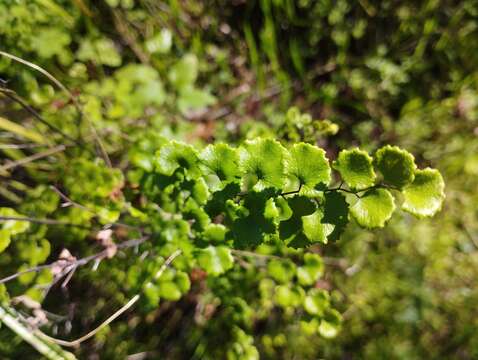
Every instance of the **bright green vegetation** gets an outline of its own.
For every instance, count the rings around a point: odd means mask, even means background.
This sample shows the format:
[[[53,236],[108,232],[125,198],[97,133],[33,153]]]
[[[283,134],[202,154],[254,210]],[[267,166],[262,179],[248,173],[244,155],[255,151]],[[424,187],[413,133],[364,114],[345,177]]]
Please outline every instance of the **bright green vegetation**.
[[[260,0],[256,1],[48,0],[7,0],[0,3],[0,279],[14,276],[0,285],[0,358],[4,359],[76,358],[122,359],[138,353],[148,359],[429,359],[477,357],[478,249],[478,30],[476,1],[318,1]],[[66,353],[33,328],[59,339],[74,340],[94,329],[130,301],[132,305],[116,319],[76,347],[62,346]]]
[[[344,180],[336,187],[331,186],[331,168],[323,150],[310,144],[296,142],[289,150],[273,139],[258,139],[247,141],[237,149],[225,144],[209,145],[201,152],[196,151],[192,146],[174,141],[165,143],[155,155],[156,170],[136,174],[141,193],[162,209],[168,208],[170,212],[182,212],[181,217],[192,221],[192,229],[202,231],[211,225],[212,218],[220,217],[225,230],[222,241],[230,240],[235,247],[254,247],[266,241],[283,240],[287,246],[305,247],[317,242],[327,243],[329,235],[341,233],[345,225],[344,219],[348,219],[348,207],[359,225],[369,228],[383,227],[395,211],[395,200],[390,191],[402,192],[397,188],[391,187],[386,183],[376,182],[372,158],[365,151],[355,150],[341,152],[336,165],[345,181],[351,188],[343,187]],[[443,179],[438,171],[430,169],[417,170],[412,156],[404,150],[387,146],[378,150],[375,156],[377,167],[386,182],[403,185],[404,209],[419,217],[433,216],[440,208],[445,196]],[[355,191],[356,183],[369,185]],[[337,204],[344,204],[341,212],[337,211]],[[335,207],[326,205],[327,201],[333,201]],[[333,193],[341,194],[330,199]],[[147,214],[150,219],[155,214]]]

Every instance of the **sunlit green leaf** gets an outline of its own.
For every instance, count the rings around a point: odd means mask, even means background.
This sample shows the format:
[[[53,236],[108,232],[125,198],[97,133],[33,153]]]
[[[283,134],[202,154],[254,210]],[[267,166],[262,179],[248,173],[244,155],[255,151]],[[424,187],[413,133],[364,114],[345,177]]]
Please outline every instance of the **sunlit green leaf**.
[[[350,209],[351,214],[361,226],[369,228],[383,227],[386,221],[390,219],[395,209],[394,199],[390,192],[384,189],[372,189],[363,194],[362,196]]]
[[[305,295],[305,292],[302,287],[296,286],[280,285],[275,288],[274,299],[277,303],[279,305],[283,307],[295,307],[300,305]]]
[[[274,259],[269,261],[267,268],[268,273],[272,278],[281,283],[287,283],[295,276],[296,267],[292,261],[288,259],[280,260],[282,259]]]
[[[219,242],[223,242],[225,239],[226,232],[227,230],[225,226],[220,224],[210,224],[205,228],[204,235],[203,233],[204,237],[207,241]]]
[[[145,46],[148,51],[153,54],[155,53],[164,54],[168,53],[170,51],[172,44],[172,38],[173,38],[171,30],[166,28],[162,28],[160,32],[156,34],[152,37],[145,41]]]
[[[324,315],[318,328],[319,334],[325,338],[332,338],[336,337],[339,332],[341,325],[342,321],[342,317],[340,313],[334,309],[328,308],[324,311]]]
[[[304,265],[300,266],[297,270],[297,276],[298,280],[301,285],[313,285],[319,278],[323,274],[324,266],[322,258],[317,254],[308,253],[304,255]]]
[[[4,284],[0,284],[0,303],[4,303],[9,301],[9,295],[6,288]]]
[[[373,169],[372,160],[368,153],[359,149],[354,149],[350,150],[344,150],[340,152],[337,159],[334,163],[334,168],[340,173],[341,177],[350,188],[359,189],[363,189],[372,186],[375,180],[375,173]]]
[[[215,276],[219,275],[223,273],[232,268],[234,260],[231,254],[231,250],[228,248],[223,246],[213,247],[215,246],[210,246],[205,249],[199,250],[197,253],[197,259],[199,266],[203,268],[208,274]]]
[[[72,61],[72,56],[67,47],[71,43],[71,38],[69,34],[65,32],[60,29],[54,28],[46,28],[44,29],[39,29],[38,33],[32,38],[32,42],[31,47],[37,52],[40,57],[45,58],[50,58],[55,55],[57,55],[62,63],[66,64]]]
[[[121,65],[121,57],[112,40],[105,38],[101,38],[96,40],[92,40],[87,38],[81,42],[77,54],[78,59],[85,61],[91,60],[100,64],[115,67]]]
[[[276,203],[274,199],[272,198],[266,202],[264,213],[265,218],[272,219],[278,218],[280,215],[280,210],[276,205]]]
[[[413,182],[402,190],[404,198],[403,209],[418,217],[430,217],[436,214],[440,209],[445,198],[444,187],[444,182],[442,177],[438,170],[427,168],[423,170],[417,170],[415,173],[415,178]]]
[[[184,219],[190,220],[192,222],[191,227],[198,231],[203,231],[209,225],[211,220],[206,212],[203,207],[198,204],[193,198],[188,198],[185,203],[183,209],[183,215]]]
[[[149,281],[143,288],[142,290],[148,302],[151,306],[157,306],[160,300],[160,294],[158,286],[153,284]]]
[[[250,186],[259,191],[269,187],[281,188],[284,184],[284,160],[285,150],[279,142],[271,139],[256,139],[258,140],[247,141],[244,145],[241,153],[240,164],[245,176],[244,182],[246,186]]]
[[[322,222],[322,220],[324,215],[321,209],[317,209],[313,214],[306,216],[302,217],[303,227],[304,233],[307,237],[312,243],[319,242],[323,243],[327,243],[327,236],[332,233],[334,229],[334,225],[330,224],[326,224]]]
[[[9,245],[11,240],[11,235],[10,231],[4,229],[0,229],[0,253],[4,251]]]
[[[180,290],[183,294],[188,292],[190,288],[191,284],[188,274],[184,272],[180,271],[178,271],[175,276],[174,280],[176,284]]]
[[[175,301],[180,299],[182,294],[181,291],[175,282],[171,281],[161,281],[158,285],[158,291],[160,298],[162,298],[166,300]]]
[[[193,175],[197,175],[199,173],[198,168],[198,157],[194,148],[190,145],[179,142],[173,141],[161,147],[156,157],[157,170],[162,174],[170,176],[179,168],[183,169]]]
[[[333,324],[328,322],[324,320],[323,319],[320,323],[318,330],[321,336],[328,339],[336,337],[338,333],[338,328]]]
[[[325,309],[329,308],[329,298],[328,293],[323,290],[312,288],[308,292],[304,300],[304,308],[309,314],[313,315],[322,316]]]
[[[226,144],[218,143],[219,144],[209,145],[201,152],[200,156],[201,166],[204,170],[207,176],[213,176],[217,179],[212,179],[216,185],[215,188],[222,188],[226,182],[235,180],[240,176],[239,165],[239,156],[237,150]]]
[[[0,222],[0,229],[7,231],[12,235],[15,235],[26,231],[30,227],[30,223],[27,221],[16,220],[12,219],[13,220],[5,220]],[[24,217],[13,209],[4,207],[0,208],[0,216],[18,218]]]
[[[331,170],[324,150],[312,145],[304,143],[297,143],[290,150],[290,156],[287,163],[287,170],[297,183],[297,187],[302,186],[309,190],[313,189],[317,184],[322,183],[327,185],[330,181]]]
[[[387,145],[378,150],[375,155],[374,164],[381,173],[385,182],[398,188],[402,188],[413,181],[416,167],[413,155],[406,151],[399,148],[399,147]]]
[[[192,54],[188,54],[183,57],[175,64],[173,65],[168,74],[169,80],[172,84],[178,91],[187,87],[191,87],[195,83],[198,73],[198,60],[196,56]]]

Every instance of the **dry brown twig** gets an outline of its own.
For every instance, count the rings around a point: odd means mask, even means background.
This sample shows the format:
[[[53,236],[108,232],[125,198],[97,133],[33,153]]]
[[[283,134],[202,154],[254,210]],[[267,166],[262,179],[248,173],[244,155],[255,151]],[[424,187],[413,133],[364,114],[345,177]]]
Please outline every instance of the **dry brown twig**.
[[[83,336],[75,340],[71,341],[66,341],[61,339],[53,338],[39,330],[40,329],[35,330],[35,334],[44,338],[59,345],[69,347],[76,347],[81,343],[89,339],[99,332],[103,328],[108,325],[131,307],[138,301],[140,297],[140,292],[131,298],[128,302],[109,317],[97,327]],[[183,252],[178,249],[169,256],[153,278],[155,281],[163,274],[166,269],[174,260],[177,257]]]
[[[34,317],[27,322],[29,326],[35,328],[34,334],[61,346],[71,347],[75,347],[92,337],[130,308],[139,300],[141,293],[135,295],[124,305],[94,329],[78,339],[72,341],[68,341],[52,337],[44,333],[38,329],[38,325],[43,324],[46,318],[45,312],[41,308],[39,304],[28,302],[29,298],[22,300],[18,297],[17,301],[24,302],[26,301],[34,311],[33,313]],[[59,277],[70,274],[64,282],[68,282],[73,271],[79,266],[83,265],[93,260],[101,259],[108,256],[108,248],[101,252],[82,259],[77,259],[65,248],[61,253],[58,260],[51,264],[43,265],[21,272],[0,280],[1,283],[8,281],[28,272],[37,271],[47,268],[51,268],[52,272]],[[153,277],[153,281],[161,277],[166,269],[182,252],[179,248],[169,256]],[[140,239],[127,241],[118,245],[117,248],[124,248],[136,246],[148,239],[146,237]]]

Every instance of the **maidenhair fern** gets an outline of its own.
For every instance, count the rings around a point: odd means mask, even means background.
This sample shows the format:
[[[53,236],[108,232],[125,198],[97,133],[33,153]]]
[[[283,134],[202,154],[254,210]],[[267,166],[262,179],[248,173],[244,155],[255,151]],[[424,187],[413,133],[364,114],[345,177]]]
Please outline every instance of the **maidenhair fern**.
[[[202,150],[181,142],[167,141],[157,152],[153,160],[154,170],[143,170],[139,180],[141,194],[148,201],[141,211],[148,215],[158,242],[165,249],[180,248],[189,260],[189,266],[198,266],[214,277],[222,274],[233,267],[233,251],[252,250],[263,244],[280,244],[290,248],[301,249],[317,243],[325,243],[338,240],[350,220],[354,219],[359,226],[371,229],[385,226],[399,204],[406,211],[418,217],[432,216],[439,210],[444,199],[444,183],[439,171],[431,169],[418,170],[411,154],[397,147],[387,146],[380,149],[372,156],[360,149],[343,150],[331,165],[324,150],[306,143],[297,143],[287,149],[276,140],[259,138],[235,147],[222,143],[209,145]],[[298,284],[312,285],[322,271],[322,265],[311,254],[304,258],[304,265],[297,268]],[[281,278],[284,273],[294,276],[296,270],[282,269],[288,263],[281,260],[269,264],[272,273]],[[286,293],[294,298],[297,289],[288,287],[274,293],[283,301]],[[308,312],[316,312],[316,295],[309,295],[307,302]],[[158,286],[158,294],[162,292]]]
[[[294,247],[305,247],[317,242],[326,243],[338,235],[352,217],[361,226],[368,228],[383,227],[395,211],[397,202],[402,203],[402,208],[418,217],[433,216],[440,208],[444,198],[444,182],[439,172],[433,169],[417,170],[413,156],[405,150],[392,146],[386,146],[378,150],[373,158],[365,151],[357,149],[341,151],[332,166],[327,158],[324,150],[309,144],[297,143],[288,149],[273,139],[256,139],[236,148],[223,144],[210,145],[200,152],[190,145],[172,141],[161,147],[156,154],[156,170],[144,174],[143,181],[151,192],[151,185],[159,192],[176,194],[168,199],[172,203],[176,202],[174,211],[193,220],[193,239],[204,238],[204,230],[214,221],[224,225],[224,243],[237,248],[252,247],[277,238]],[[162,182],[149,183],[146,179],[158,175],[162,176]],[[332,168],[338,170],[334,182],[341,185],[332,186]],[[203,188],[203,196],[199,200],[196,187]]]

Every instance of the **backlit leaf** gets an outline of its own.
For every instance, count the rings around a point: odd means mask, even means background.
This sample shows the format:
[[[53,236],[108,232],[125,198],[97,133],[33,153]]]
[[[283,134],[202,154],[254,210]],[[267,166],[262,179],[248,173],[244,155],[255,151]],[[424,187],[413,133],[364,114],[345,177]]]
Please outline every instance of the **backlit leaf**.
[[[297,183],[297,186],[301,186],[311,190],[319,183],[323,183],[327,185],[330,181],[331,170],[324,150],[312,145],[304,143],[297,143],[290,150],[290,155],[289,160],[287,163],[287,170]]]
[[[169,80],[176,89],[179,90],[192,86],[195,82],[198,75],[198,60],[196,56],[192,54],[188,54],[183,57],[175,64],[172,67],[168,74]]]
[[[212,176],[216,179],[212,179],[219,189],[223,188],[223,184],[237,179],[240,175],[239,168],[239,158],[237,150],[226,144],[221,143],[213,145],[208,145],[200,154],[201,167],[205,172],[206,176]]]
[[[158,153],[156,161],[158,173],[170,176],[179,168],[183,169],[194,175],[198,174],[197,161],[197,153],[193,147],[184,143],[173,141],[161,147]]]
[[[267,268],[269,275],[275,280],[281,283],[287,283],[294,277],[296,268],[295,264],[291,260],[287,259],[283,260],[278,259],[274,259],[269,262]]]
[[[9,245],[11,240],[11,234],[8,230],[2,229],[0,229],[0,253],[4,251]]]
[[[172,281],[163,281],[165,282],[160,282],[158,285],[158,289],[159,295],[160,297],[166,300],[175,301],[180,299],[182,294],[178,286]]]
[[[392,215],[395,208],[394,199],[390,192],[384,189],[373,189],[366,192],[350,209],[352,215],[361,226],[368,228],[372,228],[383,227],[388,219],[389,220]]]
[[[207,241],[218,242],[223,242],[225,239],[226,231],[227,231],[226,227],[220,224],[210,224],[205,228],[204,233],[204,237]]]
[[[381,173],[385,182],[398,188],[402,188],[413,181],[416,167],[413,155],[406,151],[394,146],[387,145],[378,150],[375,155],[374,163],[376,167]]]
[[[303,227],[303,232],[312,243],[319,242],[323,243],[327,243],[327,236],[332,233],[334,229],[334,225],[330,224],[326,224],[322,222],[323,216],[323,212],[319,209],[312,214],[307,216],[302,217]]]
[[[340,173],[341,177],[350,188],[359,189],[363,189],[373,185],[376,177],[373,168],[372,159],[367,152],[357,149],[353,149],[351,150],[344,150],[340,152],[337,159],[334,163],[334,168]]]
[[[297,270],[297,277],[300,284],[308,286],[313,285],[319,278],[323,274],[324,266],[322,258],[317,254],[308,253],[304,255],[304,265],[299,267]]]
[[[296,286],[290,287],[287,285],[280,285],[275,288],[274,299],[279,306],[286,307],[290,307],[288,306],[294,307],[299,306],[303,300],[305,293],[302,287]]]
[[[1,222],[0,223],[0,229],[7,231],[12,235],[15,235],[26,231],[30,227],[30,223],[28,221],[10,220],[6,220]],[[0,210],[0,216],[9,217],[24,217],[13,209],[4,207],[3,207]]]
[[[253,187],[253,189],[259,191],[269,187],[281,188],[284,184],[284,158],[285,150],[279,142],[271,139],[259,139],[251,141],[247,141],[243,147],[240,158],[240,164],[245,176],[244,182],[247,187]]]
[[[234,260],[231,254],[231,250],[228,248],[223,246],[213,247],[215,246],[210,246],[205,249],[202,249],[197,252],[197,259],[200,267],[201,267],[209,274],[215,276],[219,275],[223,273],[232,268]]]
[[[165,54],[169,52],[171,48],[172,44],[172,38],[173,38],[171,30],[167,28],[163,28],[160,32],[156,34],[151,38],[145,41],[145,46],[148,52],[153,53]]]
[[[340,313],[336,310],[331,308],[327,308],[324,312],[324,315],[318,328],[319,334],[325,338],[334,338],[338,333],[340,329],[342,321],[342,317]]]
[[[329,307],[329,298],[328,293],[323,290],[313,288],[308,291],[307,295],[304,299],[304,308],[309,314],[313,315],[322,316],[325,309]]]
[[[429,168],[422,170],[417,170],[415,173],[415,178],[413,182],[403,189],[404,202],[402,206],[403,209],[418,217],[430,217],[436,214],[440,209],[445,198],[444,187],[444,182],[442,177],[438,170]]]

